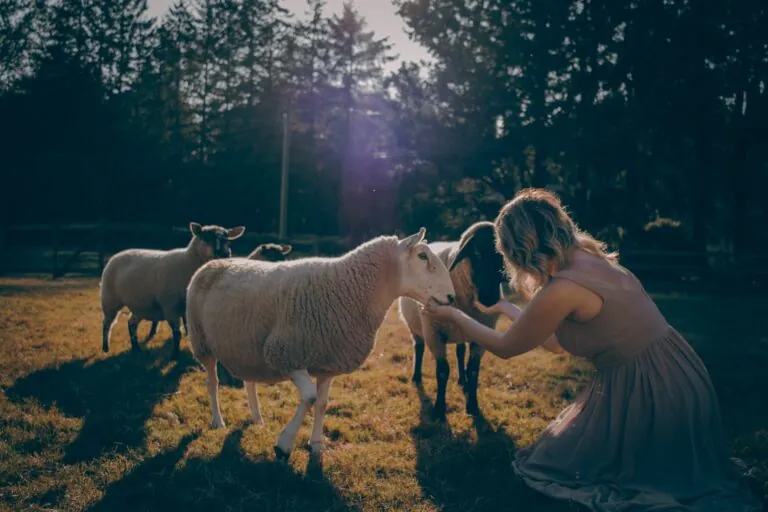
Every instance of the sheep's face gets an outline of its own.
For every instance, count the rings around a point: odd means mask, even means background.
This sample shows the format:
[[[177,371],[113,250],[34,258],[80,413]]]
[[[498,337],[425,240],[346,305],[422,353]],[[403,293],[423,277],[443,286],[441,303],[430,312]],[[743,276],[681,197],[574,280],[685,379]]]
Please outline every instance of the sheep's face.
[[[496,304],[502,297],[501,286],[504,281],[504,262],[502,257],[496,250],[494,225],[490,222],[478,222],[467,229],[461,237],[459,249],[449,265],[449,270],[452,271],[460,263],[465,260],[469,262],[471,276],[477,301],[487,308]]]
[[[434,254],[424,241],[425,229],[421,228],[419,232],[403,239],[398,242],[400,270],[399,282],[400,286],[399,295],[408,297],[424,304],[431,300],[435,301],[441,304],[452,304],[455,299],[455,290],[447,268],[438,256]]]
[[[288,244],[276,244],[268,243],[259,245],[248,257],[248,259],[272,262],[277,262],[286,260],[286,256],[291,252],[292,246]]]
[[[230,242],[244,235],[245,227],[241,226],[228,229],[220,226],[212,225],[203,226],[193,221],[190,225],[190,230],[194,236],[203,242],[206,254],[206,259],[218,259],[231,257]]]

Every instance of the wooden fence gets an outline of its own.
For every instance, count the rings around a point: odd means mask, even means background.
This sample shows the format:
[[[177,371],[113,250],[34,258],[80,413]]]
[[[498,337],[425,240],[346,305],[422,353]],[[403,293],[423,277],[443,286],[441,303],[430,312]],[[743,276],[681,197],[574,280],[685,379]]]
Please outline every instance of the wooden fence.
[[[147,247],[163,249],[185,246],[191,237],[187,227],[168,227],[140,224],[91,223],[87,224],[44,224],[7,227],[0,235],[0,274],[50,274],[54,279],[67,275],[100,275],[105,263],[112,254],[129,247]],[[719,289],[735,287],[741,288],[768,288],[768,254],[748,255],[736,259],[729,252],[713,252],[650,251],[625,249],[621,251],[621,262],[645,282],[678,289],[687,285]],[[338,255],[351,248],[350,239],[339,237],[325,237],[308,234],[295,235],[284,241],[274,233],[250,233],[246,231],[245,235],[233,243],[232,249],[235,256],[245,256],[259,244],[268,242],[291,243],[294,257],[314,255]]]
[[[100,275],[106,262],[112,254],[131,247],[166,249],[186,246],[191,236],[188,227],[163,227],[140,224],[91,223],[87,224],[47,224],[10,226],[0,237],[5,240],[0,246],[0,274],[32,274],[49,273],[54,279],[68,274],[91,275]],[[314,235],[295,235],[286,240],[280,238],[277,234],[265,233],[246,233],[232,244],[233,256],[246,256],[260,243],[290,243],[296,256],[339,254],[347,250],[348,244],[346,239],[339,237],[325,237]]]

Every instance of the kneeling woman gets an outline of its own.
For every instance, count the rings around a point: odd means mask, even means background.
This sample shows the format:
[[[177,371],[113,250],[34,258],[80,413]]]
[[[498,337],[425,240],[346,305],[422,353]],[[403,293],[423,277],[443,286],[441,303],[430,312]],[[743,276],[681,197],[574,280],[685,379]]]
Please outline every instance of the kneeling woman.
[[[467,336],[500,358],[511,358],[543,345],[564,348],[567,352],[590,359],[598,370],[588,388],[552,422],[531,448],[520,450],[512,466],[531,488],[555,498],[574,500],[595,511],[622,510],[675,510],[733,512],[759,512],[763,506],[738,474],[736,463],[726,456],[717,397],[706,368],[691,346],[669,325],[635,276],[617,263],[617,255],[608,253],[604,245],[578,228],[552,193],[528,188],[503,207],[495,221],[498,251],[502,254],[518,289],[534,296],[523,311],[505,300],[493,307],[513,320],[513,324],[504,334],[484,326],[452,307],[431,305],[426,309],[431,315],[457,323]]]

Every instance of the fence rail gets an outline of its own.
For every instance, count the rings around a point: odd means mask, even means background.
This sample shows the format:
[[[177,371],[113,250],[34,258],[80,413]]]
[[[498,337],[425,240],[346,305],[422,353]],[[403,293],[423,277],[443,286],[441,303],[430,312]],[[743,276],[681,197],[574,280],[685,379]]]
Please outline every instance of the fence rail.
[[[14,273],[50,273],[53,278],[71,274],[100,275],[105,263],[112,254],[131,247],[141,247],[167,249],[186,245],[191,237],[188,227],[162,226],[133,223],[77,223],[73,224],[33,224],[9,226],[0,236],[4,243],[0,243],[0,272],[5,274]],[[290,243],[295,254],[301,256],[342,253],[348,248],[348,239],[336,236],[321,236],[310,234],[298,234],[282,240],[276,233],[251,233],[247,232],[233,244],[233,256],[246,256],[260,243]]]
[[[100,275],[105,263],[111,255],[129,247],[147,247],[162,249],[184,246],[188,243],[190,235],[188,227],[159,226],[136,223],[89,223],[17,225],[0,229],[0,274],[30,274],[49,273],[54,279],[69,274]],[[715,288],[734,285],[768,286],[768,254],[747,254],[735,259],[732,253],[724,251],[674,251],[626,249],[621,251],[621,263],[638,275],[644,282],[667,283],[677,286],[683,283],[708,283]],[[345,237],[298,234],[282,239],[275,233],[246,233],[233,244],[233,255],[245,256],[259,244],[270,242],[292,244],[295,256],[326,255],[338,255],[351,248],[351,241]]]

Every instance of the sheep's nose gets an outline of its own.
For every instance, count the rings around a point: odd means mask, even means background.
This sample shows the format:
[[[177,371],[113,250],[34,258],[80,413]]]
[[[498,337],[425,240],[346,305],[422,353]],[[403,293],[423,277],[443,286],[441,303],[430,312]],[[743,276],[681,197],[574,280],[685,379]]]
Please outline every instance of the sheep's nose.
[[[447,298],[448,302],[449,305],[453,305],[455,302],[455,295],[451,294],[447,294]]]

